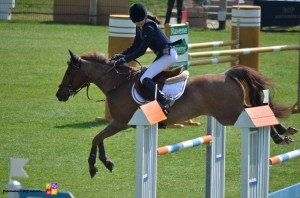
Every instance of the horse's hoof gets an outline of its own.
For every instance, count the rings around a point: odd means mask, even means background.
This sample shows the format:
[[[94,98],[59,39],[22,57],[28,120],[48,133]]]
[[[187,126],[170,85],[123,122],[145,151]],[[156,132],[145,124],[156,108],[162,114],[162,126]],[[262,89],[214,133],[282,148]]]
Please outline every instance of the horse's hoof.
[[[294,141],[291,137],[287,136],[284,138],[284,142],[286,143],[286,145],[293,143]]]
[[[288,133],[290,134],[288,135],[293,135],[299,131],[297,129],[292,127],[288,127],[287,132]]]
[[[96,174],[98,171],[99,170],[95,167],[89,170],[91,178],[93,178]]]
[[[111,172],[113,171],[114,167],[114,163],[111,161],[107,160],[105,163],[105,167]]]

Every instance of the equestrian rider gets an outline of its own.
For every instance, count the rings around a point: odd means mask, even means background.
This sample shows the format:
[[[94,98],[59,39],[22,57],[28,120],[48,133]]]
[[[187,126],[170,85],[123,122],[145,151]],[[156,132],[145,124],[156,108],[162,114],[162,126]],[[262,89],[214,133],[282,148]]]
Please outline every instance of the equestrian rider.
[[[155,60],[148,68],[141,77],[140,81],[145,88],[150,91],[151,95],[155,95],[156,86],[152,79],[158,74],[175,63],[177,59],[177,54],[173,46],[174,45],[178,44],[178,42],[171,43],[171,42],[160,29],[157,25],[161,22],[157,20],[157,18],[148,14],[146,8],[143,4],[139,3],[135,3],[130,6],[129,13],[132,21],[136,26],[136,35],[133,43],[130,47],[119,54],[114,55],[111,60],[116,60],[115,66],[118,67],[132,60],[136,59],[145,54],[148,47],[157,55]],[[168,98],[161,90],[157,89],[157,99],[166,115],[168,114],[168,110],[175,102],[172,98]]]

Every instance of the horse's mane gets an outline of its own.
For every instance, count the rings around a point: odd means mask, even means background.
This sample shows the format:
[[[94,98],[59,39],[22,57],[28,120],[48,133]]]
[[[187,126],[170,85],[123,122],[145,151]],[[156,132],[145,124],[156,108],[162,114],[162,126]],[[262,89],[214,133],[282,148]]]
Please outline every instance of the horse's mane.
[[[113,64],[111,63],[110,63],[109,58],[104,54],[100,52],[89,52],[85,53],[82,55],[81,56],[82,59],[94,61],[101,63],[108,64]]]
[[[114,61],[110,61],[110,60],[104,53],[98,52],[88,52],[86,53],[85,53],[80,56],[81,58],[86,60],[98,62],[104,64],[106,64],[112,66],[114,65]],[[135,73],[141,72],[139,71],[141,70],[137,67],[132,67],[127,64],[122,65],[124,66],[118,68],[118,70],[122,70],[126,71],[131,70]]]

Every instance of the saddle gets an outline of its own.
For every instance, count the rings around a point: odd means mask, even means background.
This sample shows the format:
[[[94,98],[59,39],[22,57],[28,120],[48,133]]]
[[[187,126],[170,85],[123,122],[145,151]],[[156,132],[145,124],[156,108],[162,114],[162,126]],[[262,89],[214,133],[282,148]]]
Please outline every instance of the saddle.
[[[189,75],[189,72],[185,70],[183,70],[183,66],[182,65],[170,71],[164,71],[160,73],[153,78],[153,80],[158,86],[158,88],[164,92],[163,88],[167,86],[165,85],[169,85],[178,83],[182,84],[182,82],[185,82],[187,79]],[[142,70],[139,78],[136,78],[133,89],[143,98],[148,101],[150,101],[154,100],[154,96],[148,92],[149,91],[145,88],[143,86],[140,81],[140,78],[142,75],[147,69],[148,68],[143,68],[143,70]],[[182,92],[184,91],[181,88]],[[185,83],[184,83],[184,87],[185,87]]]

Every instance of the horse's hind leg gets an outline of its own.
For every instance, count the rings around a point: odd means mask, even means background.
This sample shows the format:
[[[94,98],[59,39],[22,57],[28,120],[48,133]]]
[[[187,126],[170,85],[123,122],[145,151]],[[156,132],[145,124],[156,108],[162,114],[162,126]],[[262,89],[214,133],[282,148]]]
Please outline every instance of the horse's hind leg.
[[[299,131],[295,128],[291,127],[286,128],[281,124],[276,124],[278,125],[274,125],[274,127],[278,133],[279,135],[288,136],[293,135]]]
[[[290,143],[294,142],[294,140],[288,136],[281,137],[279,132],[275,129],[282,130],[281,132],[283,131],[284,127],[282,125],[278,124],[279,125],[275,125],[271,126],[271,134],[270,134],[272,139],[275,144],[286,145],[290,144]]]

